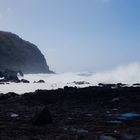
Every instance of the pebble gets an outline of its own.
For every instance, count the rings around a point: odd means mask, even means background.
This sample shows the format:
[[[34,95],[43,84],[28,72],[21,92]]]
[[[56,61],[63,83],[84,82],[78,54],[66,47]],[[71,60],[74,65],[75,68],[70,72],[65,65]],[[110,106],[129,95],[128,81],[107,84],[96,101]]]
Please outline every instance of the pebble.
[[[15,113],[12,113],[10,116],[13,118],[19,117],[19,115]]]
[[[101,137],[100,135],[100,140],[117,140],[117,139],[111,136],[107,136],[103,135]]]

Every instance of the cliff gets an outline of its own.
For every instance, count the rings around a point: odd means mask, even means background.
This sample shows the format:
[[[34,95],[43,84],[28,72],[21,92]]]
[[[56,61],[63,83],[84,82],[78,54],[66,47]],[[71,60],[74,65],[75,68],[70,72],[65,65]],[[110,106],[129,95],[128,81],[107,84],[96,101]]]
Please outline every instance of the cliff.
[[[21,71],[24,73],[50,73],[53,71],[50,71],[46,61],[43,55],[36,45],[33,44],[20,38],[20,37],[14,34],[13,33],[0,31],[0,70],[10,69],[11,70]]]

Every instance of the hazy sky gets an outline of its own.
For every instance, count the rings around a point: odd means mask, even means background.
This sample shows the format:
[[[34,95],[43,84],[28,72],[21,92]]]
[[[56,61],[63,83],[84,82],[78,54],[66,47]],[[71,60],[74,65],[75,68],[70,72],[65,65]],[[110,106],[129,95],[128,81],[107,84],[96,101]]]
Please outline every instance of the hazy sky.
[[[17,34],[24,39],[36,44],[45,56],[49,65],[51,69],[58,72],[71,71],[94,71],[108,69],[121,65],[140,61],[140,0],[0,0],[0,30],[4,30],[12,32]]]

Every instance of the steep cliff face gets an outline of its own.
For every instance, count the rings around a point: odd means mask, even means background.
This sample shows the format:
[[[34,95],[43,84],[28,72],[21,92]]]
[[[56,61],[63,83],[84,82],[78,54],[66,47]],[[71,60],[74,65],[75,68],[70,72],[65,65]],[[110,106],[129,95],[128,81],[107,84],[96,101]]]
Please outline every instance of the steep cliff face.
[[[20,38],[20,37],[12,33],[0,31],[0,70],[8,69],[12,70],[21,71],[24,73],[51,73],[51,72],[43,55],[37,47],[33,44]]]

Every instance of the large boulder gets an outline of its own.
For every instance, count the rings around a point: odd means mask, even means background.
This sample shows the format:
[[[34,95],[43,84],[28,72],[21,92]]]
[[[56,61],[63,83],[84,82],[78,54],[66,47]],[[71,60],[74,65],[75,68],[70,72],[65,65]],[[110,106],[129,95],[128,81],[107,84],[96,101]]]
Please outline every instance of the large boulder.
[[[34,81],[34,83],[45,83],[45,81],[44,80],[40,80],[38,81]]]
[[[33,119],[32,124],[38,126],[42,126],[52,123],[52,118],[50,112],[47,107],[44,107],[42,111],[36,115],[35,115]]]
[[[17,71],[21,71],[24,73],[50,73],[53,71],[50,71],[46,61],[43,55],[39,49],[38,48],[38,47],[31,43],[22,39],[18,36],[14,34],[13,33],[0,31],[0,71],[7,69]]]
[[[29,81],[25,79],[21,79],[20,82],[23,83],[31,83]]]

